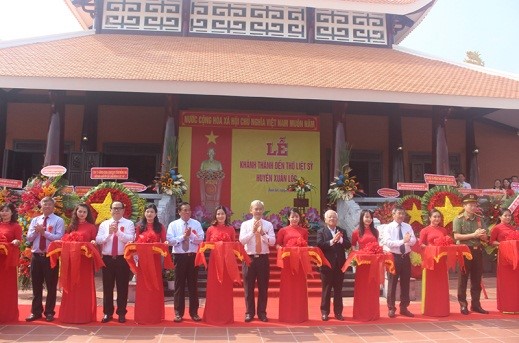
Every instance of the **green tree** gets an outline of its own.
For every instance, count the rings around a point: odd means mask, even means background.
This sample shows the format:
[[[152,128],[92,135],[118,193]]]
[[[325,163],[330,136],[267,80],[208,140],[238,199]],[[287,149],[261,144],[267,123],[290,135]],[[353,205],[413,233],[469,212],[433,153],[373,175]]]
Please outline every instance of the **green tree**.
[[[485,64],[481,57],[481,54],[477,51],[467,51],[466,53],[466,57],[464,60],[464,62],[473,64],[481,66],[485,66]]]

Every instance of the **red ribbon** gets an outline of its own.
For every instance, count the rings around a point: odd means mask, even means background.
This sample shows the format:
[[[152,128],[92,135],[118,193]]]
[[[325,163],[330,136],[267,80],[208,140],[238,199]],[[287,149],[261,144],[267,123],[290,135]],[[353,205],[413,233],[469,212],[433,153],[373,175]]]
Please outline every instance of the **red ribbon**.
[[[312,262],[319,266],[325,265],[331,267],[329,262],[319,248],[315,247],[283,247],[278,249],[277,258],[277,267],[284,268],[283,259],[288,258],[290,268],[293,275],[299,272],[299,267],[303,268],[304,275],[312,275],[313,272],[311,264]]]
[[[88,258],[93,258],[94,266],[96,271],[105,265],[97,248],[92,243],[88,242],[56,241],[54,241],[49,244],[47,256],[50,258],[51,268],[55,268],[61,255],[60,285],[65,292],[69,292],[74,286],[80,282],[80,270],[81,256],[84,256]]]
[[[124,256],[132,272],[141,280],[145,283],[147,289],[151,291],[159,290],[159,286],[156,274],[154,258],[154,254],[159,254],[164,257],[164,269],[174,269],[174,267],[168,247],[165,243],[156,243],[130,243],[125,246]],[[134,257],[136,253],[138,256],[139,267],[138,269]]]
[[[214,259],[215,263],[218,283],[223,284],[223,277],[225,269],[226,269],[232,281],[237,283],[241,283],[241,275],[236,262],[236,258],[246,263],[246,265],[250,265],[250,258],[246,253],[241,243],[237,242],[221,242],[203,242],[200,246],[195,259],[195,265],[204,265],[207,269],[207,262],[204,253],[207,250],[213,250],[211,254],[211,259]]]
[[[394,274],[395,272],[393,255],[389,253],[371,254],[360,251],[351,251],[347,259],[342,268],[343,273],[350,265],[353,260],[359,265],[370,265],[369,276],[369,280],[376,280],[377,283],[382,284],[384,281],[384,268],[389,272]]]
[[[453,244],[448,246],[439,246],[429,245],[425,247],[422,256],[422,268],[431,270],[435,270],[435,264],[440,262],[438,261],[445,256],[447,257],[446,263],[448,269],[454,269],[458,262],[460,269],[464,270],[464,258],[462,257],[467,257],[467,259],[473,259],[469,249],[466,245],[457,245]]]

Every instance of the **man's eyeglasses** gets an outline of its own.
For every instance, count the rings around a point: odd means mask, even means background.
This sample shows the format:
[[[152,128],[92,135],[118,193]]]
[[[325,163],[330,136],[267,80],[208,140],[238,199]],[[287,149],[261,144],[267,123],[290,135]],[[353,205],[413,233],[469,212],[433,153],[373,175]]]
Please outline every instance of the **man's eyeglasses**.
[[[124,208],[122,207],[113,207],[112,210],[121,210]]]

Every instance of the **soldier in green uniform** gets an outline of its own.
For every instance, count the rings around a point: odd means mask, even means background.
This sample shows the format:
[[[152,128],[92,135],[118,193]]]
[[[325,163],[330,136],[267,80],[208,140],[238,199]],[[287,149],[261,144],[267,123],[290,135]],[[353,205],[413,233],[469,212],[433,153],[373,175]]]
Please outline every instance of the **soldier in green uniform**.
[[[464,257],[465,269],[460,271],[458,282],[458,300],[460,304],[460,312],[465,315],[469,315],[468,304],[466,295],[467,287],[467,282],[470,276],[471,286],[471,304],[470,311],[486,314],[490,313],[481,307],[480,298],[482,288],[481,284],[483,268],[483,251],[482,241],[488,241],[487,231],[482,226],[481,218],[476,215],[477,205],[477,196],[471,193],[464,196],[462,200],[464,211],[457,217],[453,220],[453,228],[454,238],[458,244],[466,244],[470,249],[472,256],[472,261]]]

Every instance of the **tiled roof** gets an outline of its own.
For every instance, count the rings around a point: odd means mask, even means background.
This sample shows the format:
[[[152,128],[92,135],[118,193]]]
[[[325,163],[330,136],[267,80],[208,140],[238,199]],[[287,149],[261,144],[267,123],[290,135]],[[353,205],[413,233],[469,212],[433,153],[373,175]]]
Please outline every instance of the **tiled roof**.
[[[369,47],[259,40],[112,34],[99,34],[0,49],[0,87],[11,87],[2,81],[2,75],[21,80],[26,77],[39,79],[44,78],[52,80],[81,79],[108,80],[180,82],[219,84],[306,87],[324,90],[366,90],[410,94],[426,94],[450,96],[485,97],[507,99],[519,99],[519,81],[486,73],[469,68],[422,57],[393,49]],[[92,86],[82,87],[79,81],[76,89],[86,89]],[[135,91],[154,91],[150,89],[139,90]]]

